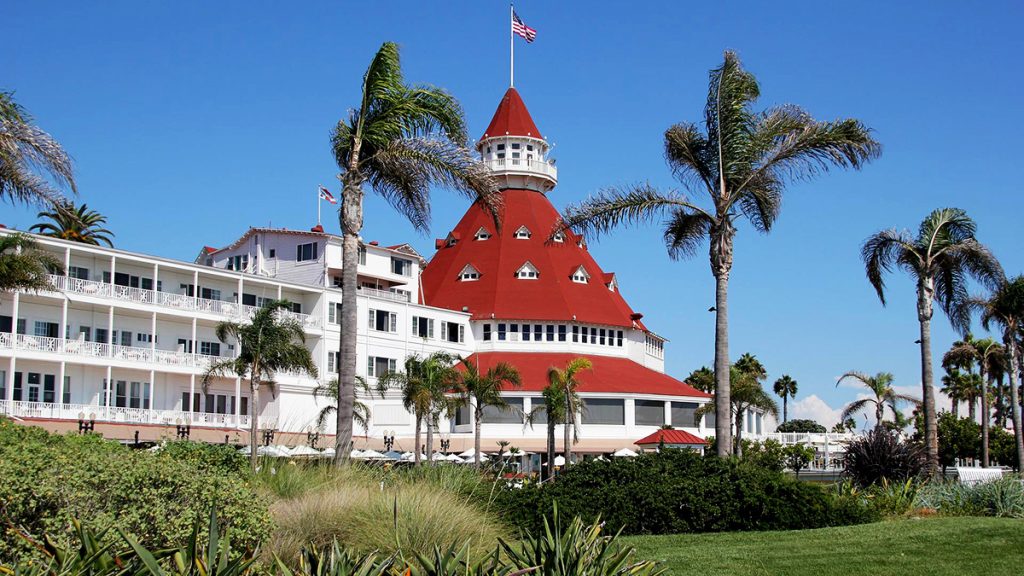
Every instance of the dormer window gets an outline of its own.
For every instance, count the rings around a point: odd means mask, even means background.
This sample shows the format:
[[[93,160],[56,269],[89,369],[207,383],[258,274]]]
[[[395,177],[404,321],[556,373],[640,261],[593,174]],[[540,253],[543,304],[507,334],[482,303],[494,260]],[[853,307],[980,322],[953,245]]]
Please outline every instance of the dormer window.
[[[576,283],[587,284],[590,276],[582,265],[571,275],[572,281]]]
[[[446,246],[450,247],[456,245],[459,240],[459,236],[454,233],[450,233],[446,239]]]
[[[526,262],[517,270],[516,274],[516,278],[521,279],[526,279],[530,280],[539,278],[539,272],[530,262]]]
[[[475,281],[480,278],[480,274],[478,270],[474,268],[471,264],[467,264],[462,270],[459,274],[459,281]]]
[[[553,235],[552,240],[557,243],[563,243],[565,238],[564,234],[561,232],[557,232]]]
[[[481,227],[476,233],[474,237],[477,241],[483,240],[487,240],[491,238],[491,235],[485,228]]]
[[[521,226],[514,234],[515,239],[528,239],[531,237],[531,233],[526,226]]]

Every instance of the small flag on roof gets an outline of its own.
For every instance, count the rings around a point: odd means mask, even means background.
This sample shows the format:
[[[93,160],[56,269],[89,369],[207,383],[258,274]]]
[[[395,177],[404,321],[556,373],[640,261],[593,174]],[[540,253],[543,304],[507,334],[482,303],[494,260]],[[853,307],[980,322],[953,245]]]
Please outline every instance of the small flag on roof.
[[[325,200],[332,204],[336,204],[337,202],[334,196],[323,185],[319,185],[319,197],[321,200]]]
[[[537,34],[535,29],[531,28],[525,24],[519,16],[513,10],[512,15],[512,32],[517,35],[525,39],[528,43],[532,43],[536,37]]]

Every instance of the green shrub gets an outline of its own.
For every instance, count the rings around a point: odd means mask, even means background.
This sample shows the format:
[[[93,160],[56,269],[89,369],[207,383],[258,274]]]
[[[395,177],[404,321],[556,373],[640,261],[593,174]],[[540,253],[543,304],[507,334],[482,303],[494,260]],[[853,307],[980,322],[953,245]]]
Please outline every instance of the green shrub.
[[[807,419],[790,419],[777,427],[777,432],[804,433],[824,433],[827,431],[825,427],[813,420]]]
[[[746,440],[742,440],[743,446],[743,459],[757,466],[778,472],[782,472],[785,467],[785,448],[781,443],[775,440],[769,439],[762,442],[757,442]]]
[[[914,442],[902,441],[895,432],[882,429],[875,429],[863,437],[849,443],[844,458],[844,476],[861,488],[881,483],[883,479],[889,482],[900,482],[919,477],[925,469],[926,460],[923,448]]]
[[[234,446],[222,444],[211,444],[178,440],[167,442],[159,446],[157,453],[160,457],[187,463],[200,469],[229,474],[244,475],[248,473],[249,466],[248,457],[240,453]]]
[[[851,524],[874,520],[878,516],[859,499],[838,497],[818,486],[797,481],[780,473],[737,460],[706,457],[684,450],[666,450],[634,458],[585,462],[571,467],[551,483],[501,491],[498,501],[506,516],[519,526],[535,533],[543,529],[543,517],[551,511],[555,502],[567,517],[577,515],[590,522],[599,515],[613,531],[621,529],[627,534],[654,534],[746,530],[795,529]]]
[[[133,450],[95,435],[54,435],[37,428],[0,420],[0,506],[7,524],[35,537],[46,534],[58,544],[68,544],[74,536],[72,518],[80,518],[91,528],[101,530],[111,527],[128,532],[158,548],[183,544],[189,537],[196,518],[215,505],[222,520],[232,525],[233,538],[238,545],[254,547],[268,536],[272,526],[265,502],[259,499],[245,477],[223,472],[219,464],[196,465],[203,450],[192,451],[194,457],[178,460],[172,455]],[[8,560],[36,551],[10,528],[0,538],[0,560]],[[178,447],[171,450],[190,450]]]
[[[1009,476],[997,480],[968,485],[953,481],[935,481],[922,486],[918,492],[915,504],[919,507],[933,509],[945,515],[962,516],[988,516],[1024,518],[1024,485],[1018,476]]]

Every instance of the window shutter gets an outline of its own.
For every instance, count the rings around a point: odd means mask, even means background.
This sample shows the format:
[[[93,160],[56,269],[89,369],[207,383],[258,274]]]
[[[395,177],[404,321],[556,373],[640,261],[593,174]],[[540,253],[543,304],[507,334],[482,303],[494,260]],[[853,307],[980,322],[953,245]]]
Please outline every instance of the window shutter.
[[[397,370],[397,360],[395,359],[389,359],[388,362],[388,367],[389,371],[394,372],[398,371]]]
[[[390,313],[390,332],[397,332],[397,314],[393,313]]]
[[[429,318],[428,323],[428,337],[433,338],[434,336],[434,320]]]
[[[375,376],[374,369],[374,357],[367,357],[367,375],[373,377],[371,376]]]
[[[376,311],[370,308],[369,313],[369,323],[368,325],[370,329],[374,329],[375,327],[375,313]]]
[[[458,330],[458,335],[459,333],[458,341],[461,343],[465,342],[464,341],[464,331],[465,327],[463,325],[459,325]]]
[[[441,339],[446,341],[447,337],[447,327],[448,323],[446,322],[442,322],[441,325],[442,329],[441,330]]]

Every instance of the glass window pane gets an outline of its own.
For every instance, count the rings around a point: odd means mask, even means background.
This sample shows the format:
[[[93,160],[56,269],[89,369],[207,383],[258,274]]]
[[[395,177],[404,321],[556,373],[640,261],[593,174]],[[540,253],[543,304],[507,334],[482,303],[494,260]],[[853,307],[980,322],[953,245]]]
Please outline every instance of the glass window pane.
[[[647,400],[634,400],[635,412],[635,424],[646,426],[661,426],[665,424],[665,409],[663,401]]]
[[[588,398],[583,401],[584,408],[582,416],[582,424],[588,424],[611,425],[624,425],[624,401],[620,399],[612,399]]]
[[[503,411],[493,406],[488,406],[484,408],[482,422],[492,424],[518,424],[523,422],[523,417],[522,413],[523,405],[523,398],[504,398],[509,406]]]
[[[695,412],[698,407],[698,403],[684,402],[672,402],[671,407],[671,423],[675,428],[692,427],[696,427],[695,420]]]

